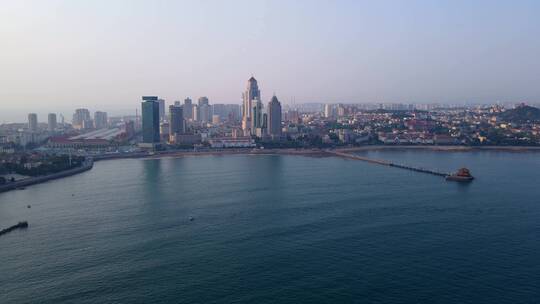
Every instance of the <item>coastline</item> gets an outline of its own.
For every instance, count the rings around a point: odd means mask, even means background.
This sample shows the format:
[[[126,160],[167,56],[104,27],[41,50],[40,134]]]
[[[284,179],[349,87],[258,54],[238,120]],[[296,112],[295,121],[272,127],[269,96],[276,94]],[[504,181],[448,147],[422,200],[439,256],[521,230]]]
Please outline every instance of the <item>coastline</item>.
[[[345,152],[367,151],[380,150],[427,150],[432,151],[455,152],[489,151],[510,152],[540,152],[540,147],[536,146],[473,146],[437,145],[409,145],[411,146],[403,145],[374,145],[372,146],[365,146],[345,148],[337,148],[336,151]]]
[[[480,147],[462,146],[444,146],[422,145],[401,146],[399,145],[368,145],[370,146],[351,147],[347,147],[331,149],[310,148],[306,149],[284,148],[270,149],[245,149],[190,151],[172,151],[158,152],[153,154],[145,153],[117,154],[98,156],[87,162],[80,167],[48,175],[28,178],[0,186],[0,193],[16,189],[46,182],[52,180],[67,177],[87,171],[92,169],[94,161],[98,161],[135,158],[155,159],[164,158],[175,158],[191,156],[250,155],[285,155],[315,157],[334,157],[349,158],[341,153],[368,151],[387,150],[392,150],[396,151],[405,150],[431,151],[438,152],[470,152],[479,151],[512,152],[518,153],[529,152],[540,152],[540,147],[510,146],[484,146]]]
[[[194,151],[178,151],[158,152],[153,154],[143,153],[126,154],[116,155],[110,155],[103,157],[95,157],[93,161],[100,161],[120,159],[141,158],[152,159],[181,157],[192,156],[227,155],[292,155],[318,157],[326,157],[333,156],[333,154],[328,153],[327,150],[314,148],[312,149],[233,149]]]
[[[95,161],[119,159],[140,158],[156,159],[170,157],[200,156],[217,155],[292,155],[314,157],[340,157],[334,152],[341,152],[339,153],[384,150],[425,150],[437,152],[462,152],[485,151],[516,152],[540,152],[540,147],[510,146],[484,146],[480,147],[443,145],[439,146],[429,145],[414,145],[408,146],[390,145],[367,145],[369,146],[335,148],[331,149],[309,148],[304,149],[298,148],[253,149],[230,149],[194,151],[173,151],[157,152],[153,154],[141,153],[115,155],[111,155],[104,157],[94,157]]]
[[[33,185],[43,183],[48,181],[70,176],[78,174],[92,169],[94,161],[90,160],[85,162],[82,166],[75,168],[47,175],[27,178],[0,186],[0,193],[5,192],[19,188]]]
[[[333,155],[322,149],[255,149],[243,150],[234,150],[226,151],[228,150],[212,151],[182,151],[149,156],[148,158],[177,157],[192,156],[215,155],[295,155],[299,156],[322,157],[328,157]]]

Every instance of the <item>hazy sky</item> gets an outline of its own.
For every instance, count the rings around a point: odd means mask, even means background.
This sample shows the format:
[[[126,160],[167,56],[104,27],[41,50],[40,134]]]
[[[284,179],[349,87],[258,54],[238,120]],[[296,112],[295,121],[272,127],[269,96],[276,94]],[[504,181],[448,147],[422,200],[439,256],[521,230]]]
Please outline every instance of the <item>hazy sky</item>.
[[[238,103],[247,80],[253,74],[258,80],[265,102],[274,93],[287,104],[293,96],[297,102],[451,102],[540,101],[540,1],[378,1],[229,1],[97,1],[46,1],[0,0],[0,122],[17,118],[25,119],[25,113],[35,111],[43,115],[48,112],[63,112],[68,118],[76,107],[108,111],[112,114],[131,111],[140,106],[140,96],[144,94],[158,95],[170,102],[177,99],[207,95],[212,103],[224,102]]]

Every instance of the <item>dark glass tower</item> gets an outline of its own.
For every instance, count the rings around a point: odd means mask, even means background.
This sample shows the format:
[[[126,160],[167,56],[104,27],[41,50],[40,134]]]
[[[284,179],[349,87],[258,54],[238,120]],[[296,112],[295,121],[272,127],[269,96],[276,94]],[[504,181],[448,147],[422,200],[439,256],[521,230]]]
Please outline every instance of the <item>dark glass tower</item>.
[[[267,112],[268,110],[268,133],[273,136],[281,136],[281,119],[282,121],[281,112],[282,112],[281,105],[276,96],[274,95],[268,105]]]
[[[184,127],[183,108],[180,106],[172,105],[169,107],[170,119],[169,125],[170,127],[170,135],[181,134],[185,133],[184,132]]]
[[[143,143],[148,144],[156,144],[160,142],[159,121],[159,105],[157,96],[142,96],[142,123]]]
[[[251,114],[251,131],[253,135],[257,128],[261,128],[263,127],[262,122],[263,117],[262,108],[262,103],[258,100],[253,103]]]

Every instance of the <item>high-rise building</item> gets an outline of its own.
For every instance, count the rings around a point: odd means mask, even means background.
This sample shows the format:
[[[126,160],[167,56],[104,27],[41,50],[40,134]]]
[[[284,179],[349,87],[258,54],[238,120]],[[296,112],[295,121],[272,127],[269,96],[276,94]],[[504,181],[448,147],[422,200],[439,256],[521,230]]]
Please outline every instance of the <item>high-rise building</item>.
[[[91,128],[91,120],[90,113],[88,109],[80,108],[82,109],[76,109],[72,119],[72,124],[75,129],[82,129]]]
[[[193,120],[193,106],[192,101],[190,98],[186,98],[184,101],[183,110],[184,119],[187,120]]]
[[[28,127],[29,131],[34,132],[36,132],[38,128],[38,121],[37,114],[35,113],[32,113],[28,114]]]
[[[263,120],[262,111],[262,103],[258,100],[254,100],[256,101],[252,104],[251,119],[251,127],[252,134],[254,133],[257,128],[261,128],[262,126],[262,118]]]
[[[159,111],[159,104],[157,96],[143,96],[141,105],[142,107],[142,124],[143,144],[149,144],[154,145],[160,142],[160,134]]]
[[[56,130],[57,126],[57,117],[55,113],[49,113],[48,116],[48,131],[53,132]]]
[[[333,106],[330,104],[325,104],[324,109],[324,117],[327,118],[332,118],[333,116]]]
[[[212,107],[212,111],[213,115],[219,115],[221,121],[228,120],[232,121],[239,120],[240,118],[241,106],[240,106],[236,104],[213,104]]]
[[[257,81],[254,77],[251,77],[247,83],[246,91],[242,95],[243,99],[242,116],[242,127],[245,133],[250,133],[249,130],[253,126],[252,117],[254,105],[253,103],[259,101],[260,103],[260,92]]]
[[[226,108],[227,105],[223,104],[214,104],[211,106],[212,118],[214,115],[218,115],[220,118],[221,119],[226,118],[228,114]]]
[[[204,96],[203,96],[199,98],[198,101],[198,105],[200,106],[204,104],[209,105],[209,101],[208,97]]]
[[[268,104],[267,113],[268,111],[268,131],[269,135],[274,136],[281,136],[281,132],[282,110],[281,105],[276,96],[274,95],[271,100]]]
[[[262,129],[267,130],[268,128],[268,113],[263,113],[261,127]]]
[[[165,100],[163,99],[158,99],[157,101],[159,105],[159,120],[162,121],[166,119],[165,114]]]
[[[165,141],[167,141],[169,138],[170,130],[170,126],[169,122],[165,121],[164,121],[160,123],[160,140]]]
[[[169,134],[170,135],[182,134],[185,133],[185,125],[183,115],[183,108],[180,106],[173,105],[169,107],[169,113],[170,117],[169,126],[170,127]]]
[[[94,123],[95,129],[102,129],[107,127],[108,126],[108,122],[107,113],[105,112],[100,111],[96,111],[94,114]]]
[[[220,123],[220,116],[215,114],[213,115],[212,116],[212,124],[215,125],[221,124]]]
[[[347,112],[346,113],[346,109],[343,104],[339,104],[337,108],[337,116],[341,118],[342,117],[346,116]]]
[[[200,97],[198,100],[198,121],[205,123],[209,122],[211,118],[210,108],[209,101],[207,97]]]
[[[194,121],[198,121],[200,120],[199,115],[200,115],[199,112],[199,107],[195,104],[193,104],[192,107],[192,120]]]
[[[211,121],[211,109],[209,105],[207,104],[203,104],[198,107],[199,108],[200,118],[199,116],[199,121],[203,123],[206,123]]]

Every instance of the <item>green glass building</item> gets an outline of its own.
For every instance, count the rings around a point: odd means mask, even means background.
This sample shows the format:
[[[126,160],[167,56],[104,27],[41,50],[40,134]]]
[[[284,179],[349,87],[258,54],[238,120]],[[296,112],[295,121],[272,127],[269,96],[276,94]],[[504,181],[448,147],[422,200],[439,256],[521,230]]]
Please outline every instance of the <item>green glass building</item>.
[[[143,96],[142,98],[143,102],[141,103],[142,107],[142,127],[143,143],[148,144],[156,144],[160,142],[159,119],[159,105],[157,96]]]

